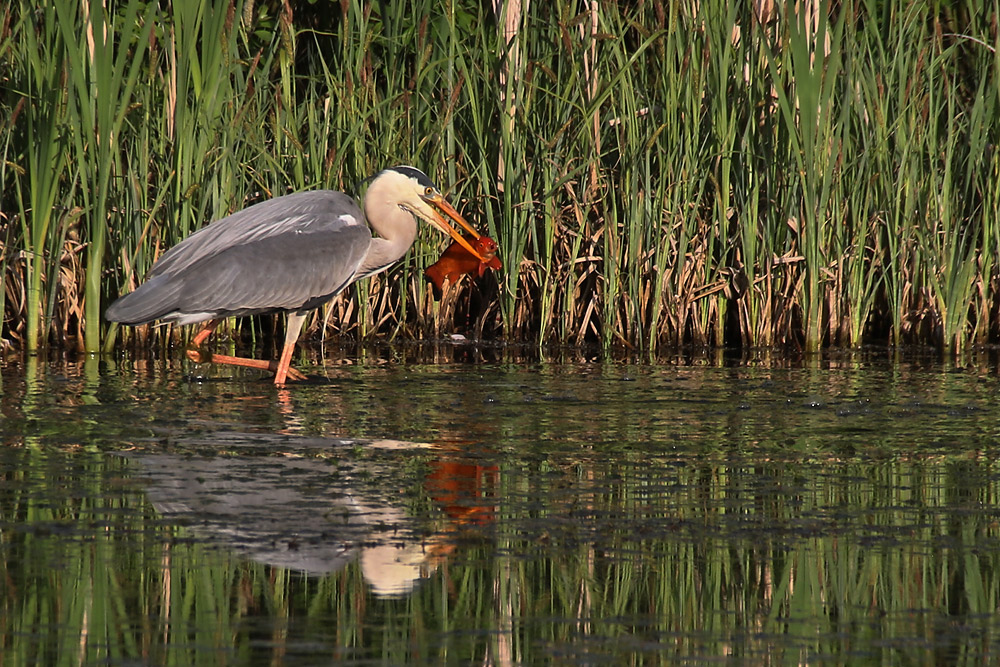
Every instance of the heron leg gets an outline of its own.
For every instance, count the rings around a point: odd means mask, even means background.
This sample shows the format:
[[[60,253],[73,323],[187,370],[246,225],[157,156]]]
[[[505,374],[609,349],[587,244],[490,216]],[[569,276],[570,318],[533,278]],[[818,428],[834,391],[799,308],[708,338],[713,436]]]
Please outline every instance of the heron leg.
[[[209,361],[203,363],[214,363],[266,370],[275,373],[279,370],[280,361],[237,357],[212,353],[210,357]],[[298,381],[307,379],[307,376],[294,368],[290,367],[286,369],[286,376],[294,380]],[[275,381],[275,384],[284,384],[284,382],[279,383]]]
[[[186,354],[190,360],[196,363],[215,363],[266,370],[277,373],[280,367],[280,362],[217,354],[204,350],[202,346],[209,336],[213,333],[222,320],[216,319],[208,322],[195,336]],[[276,384],[284,384],[284,376],[290,377],[294,380],[303,380],[307,379],[305,375],[295,369],[286,366],[281,383],[277,382],[276,374]],[[301,327],[302,317],[298,323]],[[295,337],[297,339],[297,329]],[[290,352],[288,356],[290,362]],[[291,315],[289,320],[291,324]]]
[[[290,367],[291,357],[294,351],[296,341],[298,337],[306,315],[298,313],[288,313],[285,343],[277,367],[274,381],[276,385],[285,385],[286,376],[290,375],[294,379],[305,379],[305,376]]]

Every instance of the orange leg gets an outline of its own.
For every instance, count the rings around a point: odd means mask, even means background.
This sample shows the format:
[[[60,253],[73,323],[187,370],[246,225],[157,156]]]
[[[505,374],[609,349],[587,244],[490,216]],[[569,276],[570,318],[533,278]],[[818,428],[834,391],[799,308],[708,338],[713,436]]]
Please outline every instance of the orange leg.
[[[196,334],[189,348],[186,353],[189,359],[197,363],[216,363],[267,370],[275,373],[275,385],[284,385],[287,376],[294,380],[304,380],[308,377],[290,366],[291,355],[294,348],[294,341],[299,333],[297,327],[289,350],[288,342],[294,318],[299,328],[305,316],[289,315],[289,329],[286,333],[286,346],[283,350],[280,362],[230,356],[212,353],[202,349],[202,345],[220,324],[222,320],[211,320]]]
[[[191,344],[192,349],[200,347],[205,341],[215,330],[221,322],[221,319],[215,319],[207,322],[203,327],[195,336]]]
[[[291,357],[294,351],[296,341],[302,326],[305,316],[297,313],[289,313],[286,330],[286,337],[281,356],[276,369],[275,380],[275,385],[284,385],[286,376],[290,376],[294,379],[306,379],[303,375],[294,369],[290,367]]]

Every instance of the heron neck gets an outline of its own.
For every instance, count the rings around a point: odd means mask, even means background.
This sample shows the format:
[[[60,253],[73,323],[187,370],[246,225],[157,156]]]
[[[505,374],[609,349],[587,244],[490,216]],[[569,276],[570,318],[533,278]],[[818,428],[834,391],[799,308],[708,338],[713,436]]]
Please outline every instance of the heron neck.
[[[412,214],[400,208],[398,204],[379,192],[375,182],[366,195],[365,200],[365,215],[368,223],[378,236],[372,238],[367,255],[357,274],[362,276],[374,274],[384,270],[404,256],[412,245],[417,235],[417,223]]]

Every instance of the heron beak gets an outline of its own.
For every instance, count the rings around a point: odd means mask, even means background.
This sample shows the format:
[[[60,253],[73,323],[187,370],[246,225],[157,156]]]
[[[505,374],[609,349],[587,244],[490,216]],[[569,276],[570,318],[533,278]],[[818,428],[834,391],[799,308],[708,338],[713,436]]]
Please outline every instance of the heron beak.
[[[447,219],[439,213],[443,213],[456,222],[472,235],[475,239],[479,239],[480,235],[448,201],[440,194],[423,198],[431,206],[436,218],[433,222],[441,229],[447,233],[470,253],[484,263],[489,261],[469,243],[467,239],[456,229],[450,225]]]

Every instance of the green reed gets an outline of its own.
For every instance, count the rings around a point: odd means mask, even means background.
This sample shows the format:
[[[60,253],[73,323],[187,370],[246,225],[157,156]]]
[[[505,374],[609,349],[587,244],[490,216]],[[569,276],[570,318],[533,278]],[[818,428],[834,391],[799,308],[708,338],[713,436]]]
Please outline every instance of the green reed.
[[[62,227],[57,224],[60,218],[55,208],[66,166],[65,140],[60,131],[65,104],[59,82],[61,71],[58,64],[65,53],[57,29],[54,7],[48,7],[38,15],[40,26],[36,27],[31,21],[34,13],[29,4],[22,2],[14,30],[25,37],[24,52],[16,52],[15,40],[6,41],[4,57],[18,64],[16,84],[22,91],[22,103],[15,117],[23,119],[23,127],[7,126],[9,154],[20,165],[8,172],[12,177],[13,187],[4,187],[3,201],[16,200],[21,233],[17,244],[24,252],[23,304],[18,305],[26,320],[24,345],[27,350],[34,351],[39,347],[39,333],[45,326],[43,318],[43,290],[58,278],[53,258],[61,252]],[[14,108],[8,108],[10,119],[15,119]],[[9,212],[12,208],[9,203],[3,207]]]
[[[157,256],[204,223],[267,197],[320,186],[346,190],[387,164],[412,163],[426,170],[500,246],[502,273],[459,285],[459,326],[526,341],[626,344],[648,351],[678,344],[852,346],[868,341],[932,343],[954,351],[999,335],[997,207],[997,38],[988,2],[934,9],[912,2],[789,5],[764,16],[715,0],[690,8],[668,3],[599,3],[584,10],[569,0],[535,4],[516,17],[480,3],[415,1],[406,13],[351,0],[318,17],[306,3],[285,9],[233,0],[187,0],[164,6],[133,0],[106,10],[64,3],[38,13],[24,3],[7,9],[6,34],[0,36],[4,94],[2,210],[18,255],[5,254],[5,333],[31,349],[80,334],[79,349],[96,349],[102,307],[140,282]],[[330,307],[334,331],[360,337],[437,331],[422,274],[446,242],[425,230],[408,258],[390,273],[367,281]],[[136,332],[139,341],[173,336],[166,330]],[[308,326],[315,332],[326,316],[321,312]]]
[[[801,299],[805,351],[817,351],[823,342],[822,319],[826,289],[822,285],[821,273],[833,258],[824,256],[830,245],[830,235],[838,225],[835,195],[832,191],[842,144],[841,135],[844,125],[842,113],[834,103],[834,97],[842,83],[841,66],[845,12],[840,12],[840,19],[834,24],[828,21],[829,7],[820,2],[816,24],[812,25],[804,11],[797,13],[787,6],[782,23],[787,24],[786,47],[768,63],[784,125],[780,139],[788,154],[785,164],[798,175],[789,182],[793,203],[786,212],[794,226],[799,250],[804,256]]]
[[[120,189],[111,185],[123,170],[118,143],[124,140],[122,129],[138,80],[156,9],[155,5],[132,0],[124,8],[120,16],[108,15],[103,6],[95,3],[82,5],[88,12],[64,3],[55,3],[61,40],[66,49],[66,60],[62,63],[68,76],[66,95],[67,125],[62,128],[71,132],[76,160],[76,177],[82,184],[80,191],[82,206],[85,212],[87,251],[83,294],[85,330],[83,349],[92,352],[100,350],[103,283],[109,221]]]

